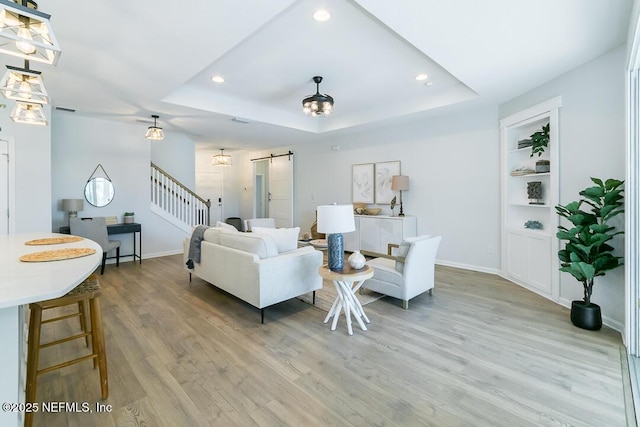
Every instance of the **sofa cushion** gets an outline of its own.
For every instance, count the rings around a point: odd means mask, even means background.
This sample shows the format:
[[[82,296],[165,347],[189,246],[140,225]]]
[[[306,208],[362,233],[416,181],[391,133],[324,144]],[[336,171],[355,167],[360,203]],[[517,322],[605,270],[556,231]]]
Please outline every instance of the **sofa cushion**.
[[[300,230],[300,227],[288,228],[276,228],[256,227],[252,227],[252,231],[254,234],[269,235],[274,239],[277,249],[279,253],[287,252],[292,250],[297,249],[297,243]]]
[[[262,235],[250,233],[232,233],[223,231],[219,233],[220,244],[223,246],[255,254],[262,259],[273,257],[278,255],[277,247],[272,237],[267,235]]]
[[[203,240],[213,243],[220,244],[220,240],[219,236],[222,229],[214,227],[209,227],[204,233],[203,236]]]
[[[238,232],[238,230],[232,225],[224,222],[218,221],[217,220],[215,227],[220,228],[233,232]]]

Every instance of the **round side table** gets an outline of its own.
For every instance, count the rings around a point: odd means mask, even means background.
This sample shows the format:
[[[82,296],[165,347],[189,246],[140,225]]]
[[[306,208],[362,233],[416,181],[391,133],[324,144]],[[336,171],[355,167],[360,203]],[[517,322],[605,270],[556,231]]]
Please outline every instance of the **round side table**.
[[[341,311],[344,311],[349,335],[353,335],[351,319],[351,313],[363,331],[367,330],[364,322],[370,323],[356,295],[356,291],[361,287],[365,280],[374,276],[374,270],[366,264],[362,269],[354,270],[346,262],[342,271],[331,271],[326,264],[319,268],[320,275],[325,279],[333,281],[338,295],[324,321],[326,324],[332,316],[333,319],[331,330],[335,330]]]

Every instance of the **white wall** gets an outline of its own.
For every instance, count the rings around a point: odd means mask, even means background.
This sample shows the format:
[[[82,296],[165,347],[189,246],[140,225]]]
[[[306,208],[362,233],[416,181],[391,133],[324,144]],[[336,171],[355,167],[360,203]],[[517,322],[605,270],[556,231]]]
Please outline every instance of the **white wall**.
[[[60,200],[66,198],[84,198],[84,186],[97,165],[101,164],[114,184],[115,194],[113,201],[105,207],[99,208],[92,206],[85,201],[84,210],[78,214],[83,217],[100,216],[117,216],[121,222],[124,211],[135,211],[135,221],[142,224],[143,258],[182,252],[182,241],[186,234],[150,211],[150,161],[152,156],[159,166],[177,178],[193,183],[195,179],[193,171],[194,163],[194,142],[184,135],[166,132],[164,141],[149,141],[144,138],[145,126],[90,118],[67,112],[54,112],[52,121],[51,186],[51,206],[47,208],[53,219],[53,231],[67,224],[66,214],[60,211]],[[111,238],[122,240],[122,254],[131,253],[133,244],[132,235],[112,235]],[[164,161],[172,158],[171,162]]]
[[[314,220],[314,213],[317,205],[335,202],[351,204],[351,169],[353,164],[400,160],[402,174],[410,177],[411,190],[403,192],[404,213],[417,216],[418,234],[442,235],[443,239],[438,255],[438,262],[483,271],[497,272],[500,266],[499,141],[496,108],[478,108],[458,113],[435,117],[413,124],[381,127],[369,132],[353,132],[338,138],[321,135],[317,142],[269,150],[277,154],[290,149],[295,152],[294,163],[295,186],[294,223],[304,231],[309,229]],[[247,187],[248,196],[243,198],[241,204],[244,217],[250,216],[252,187],[251,174],[249,169],[242,179],[242,184]],[[389,205],[380,205],[386,214],[390,214]],[[332,145],[340,145],[340,151],[331,151]],[[262,153],[251,153],[251,157],[259,157]],[[493,250],[492,254],[487,253],[490,245]]]
[[[625,179],[625,78],[626,46],[620,47],[547,83],[500,106],[499,113],[501,118],[556,96],[562,96],[559,125],[560,189],[560,203],[564,205],[579,198],[578,192],[591,185],[590,177]],[[619,268],[607,273],[605,277],[597,278],[593,293],[592,301],[601,305],[605,322],[621,331],[624,320],[624,268]],[[567,273],[561,273],[560,296],[562,304],[569,306],[573,299],[582,299],[582,285]],[[617,255],[623,255],[624,246],[623,239],[619,238],[614,243]],[[617,220],[617,226],[622,230],[624,221],[622,215]]]
[[[15,226],[14,232],[18,233],[29,232],[51,232],[51,130],[50,126],[40,126],[14,123],[9,117],[15,101],[5,100],[6,108],[0,108],[0,138],[15,137],[15,159],[13,159],[15,167],[15,212],[12,213]],[[46,105],[44,110],[47,117],[51,118],[50,106]]]

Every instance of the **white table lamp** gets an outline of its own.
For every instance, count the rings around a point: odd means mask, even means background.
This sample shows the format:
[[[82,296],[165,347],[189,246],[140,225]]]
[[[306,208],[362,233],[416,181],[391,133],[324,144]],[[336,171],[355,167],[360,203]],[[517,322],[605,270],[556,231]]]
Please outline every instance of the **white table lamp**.
[[[392,177],[391,189],[395,191],[399,191],[400,195],[400,209],[399,216],[404,216],[402,200],[402,191],[406,191],[409,190],[409,176],[396,175]]]
[[[340,205],[335,204],[331,205],[322,205],[317,207],[317,228],[318,232],[327,234],[328,268],[333,271],[342,271],[344,264],[344,241],[342,233],[351,232],[355,230],[355,223],[353,209],[353,205]]]

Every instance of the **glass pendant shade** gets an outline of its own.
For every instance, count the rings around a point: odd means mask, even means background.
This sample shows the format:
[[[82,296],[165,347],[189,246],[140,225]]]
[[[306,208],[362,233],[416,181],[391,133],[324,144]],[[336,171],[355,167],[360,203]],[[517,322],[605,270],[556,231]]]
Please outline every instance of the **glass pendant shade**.
[[[322,81],[322,76],[315,76],[313,79],[317,86],[317,93],[302,100],[303,110],[304,113],[313,117],[322,116],[326,116],[332,114],[333,112],[334,99],[329,95],[319,93],[319,85]]]
[[[17,101],[10,116],[13,121],[19,123],[41,125],[48,125],[42,104],[23,102],[25,101]]]
[[[8,0],[0,0],[0,52],[28,60],[55,65],[61,53],[60,47],[53,33],[49,19],[50,15],[38,11],[36,3],[31,0],[22,0],[18,3]]]
[[[0,89],[5,97],[13,100],[44,104],[48,104],[48,95],[43,82],[40,72],[31,70],[7,66],[8,69],[0,81]]]
[[[163,140],[164,138],[164,133],[162,128],[157,126],[157,119],[160,117],[156,115],[151,115],[154,119],[154,125],[149,127],[148,128],[145,135],[145,138],[151,140]]]
[[[232,159],[230,155],[225,155],[224,153],[224,149],[221,149],[221,153],[217,155],[214,155],[212,161],[212,165],[217,166],[231,166],[232,164]]]
[[[153,126],[150,126],[147,130],[145,137],[146,139],[155,140],[160,140],[164,139],[164,134],[162,128]]]

